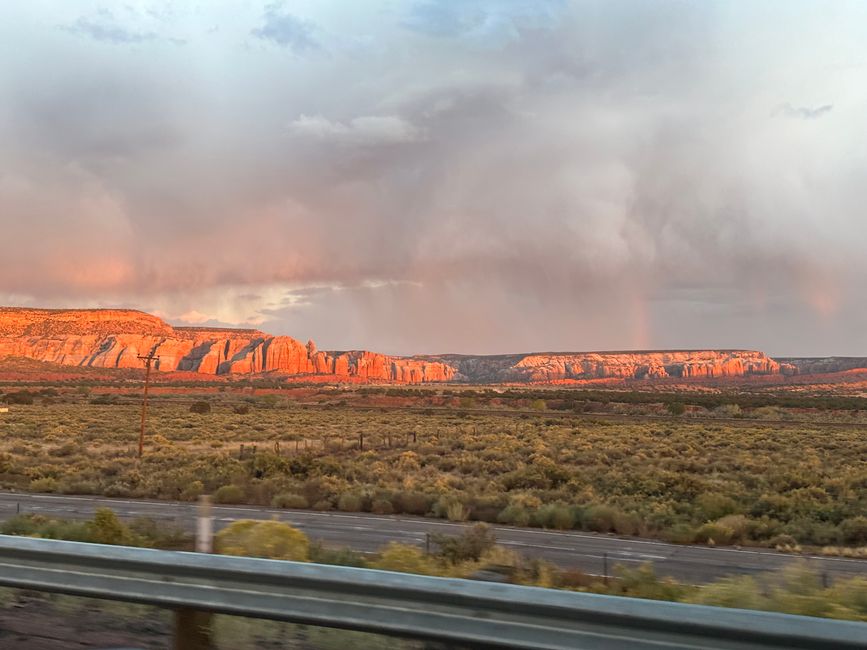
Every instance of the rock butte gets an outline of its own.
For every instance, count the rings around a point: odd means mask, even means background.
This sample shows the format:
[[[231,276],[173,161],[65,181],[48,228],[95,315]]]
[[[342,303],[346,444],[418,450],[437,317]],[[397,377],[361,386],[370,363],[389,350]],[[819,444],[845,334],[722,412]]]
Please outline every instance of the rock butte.
[[[272,336],[254,329],[174,327],[155,316],[132,310],[55,310],[0,307],[0,357],[15,356],[59,364],[103,368],[142,368],[138,355],[152,353],[159,356],[157,370],[198,372],[204,375],[243,375],[269,373],[288,375],[315,375],[399,383],[460,381],[477,382],[545,382],[592,379],[716,378],[796,373],[796,366],[779,363],[758,351],[732,350],[560,353],[477,356],[455,355],[400,357],[365,351],[319,351],[311,340],[306,345],[288,336]]]

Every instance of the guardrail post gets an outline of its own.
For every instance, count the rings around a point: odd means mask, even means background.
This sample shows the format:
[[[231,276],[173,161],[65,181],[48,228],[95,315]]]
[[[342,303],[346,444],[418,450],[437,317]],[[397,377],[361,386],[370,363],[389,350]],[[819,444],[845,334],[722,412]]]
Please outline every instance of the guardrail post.
[[[187,608],[182,608],[175,611],[174,650],[210,650],[212,646],[211,641],[211,631],[212,617],[211,613]],[[211,497],[203,494],[199,499],[199,510],[197,516],[195,548],[198,553],[213,553],[213,518],[211,514]]]
[[[173,650],[210,650],[212,646],[210,636],[211,616],[210,612],[204,612],[185,608],[175,610],[175,624]]]

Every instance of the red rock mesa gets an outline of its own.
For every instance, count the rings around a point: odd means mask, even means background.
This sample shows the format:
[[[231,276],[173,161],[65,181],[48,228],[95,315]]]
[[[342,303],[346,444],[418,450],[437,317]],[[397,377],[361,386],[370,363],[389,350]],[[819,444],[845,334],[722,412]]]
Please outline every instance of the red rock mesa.
[[[314,375],[398,383],[444,382],[543,382],[589,379],[721,378],[796,372],[794,366],[783,365],[756,351],[734,350],[560,353],[479,356],[455,355],[400,357],[365,351],[319,351],[311,340],[306,345],[288,336],[272,336],[254,329],[174,327],[152,315],[132,310],[63,310],[0,308],[0,356],[15,356],[67,365],[102,368],[142,368],[138,355],[153,353],[159,356],[158,371],[185,371],[211,375],[244,375],[266,373],[297,376]]]

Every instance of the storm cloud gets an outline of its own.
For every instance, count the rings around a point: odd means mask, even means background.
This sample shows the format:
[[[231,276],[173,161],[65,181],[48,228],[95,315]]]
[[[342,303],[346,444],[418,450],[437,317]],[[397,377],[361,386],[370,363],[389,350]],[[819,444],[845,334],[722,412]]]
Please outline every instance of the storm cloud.
[[[865,168],[867,157],[867,87],[865,83],[867,8],[860,2],[837,2],[835,13],[809,2],[718,3],[597,1],[333,2],[234,3],[227,0],[198,6],[146,1],[121,10],[100,2],[24,2],[0,9],[0,82],[7,91],[0,107],[0,221],[6,246],[0,260],[0,299],[7,304],[139,307],[176,321],[251,324],[338,349],[362,347],[397,353],[612,349],[658,347],[751,347],[777,354],[863,354],[867,344]]]

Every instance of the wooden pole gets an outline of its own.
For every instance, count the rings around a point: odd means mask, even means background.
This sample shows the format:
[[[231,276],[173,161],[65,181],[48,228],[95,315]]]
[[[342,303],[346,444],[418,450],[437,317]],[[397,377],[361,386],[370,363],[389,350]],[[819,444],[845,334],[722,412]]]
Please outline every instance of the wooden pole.
[[[146,356],[140,355],[138,358],[145,361],[146,367],[146,373],[141,412],[140,429],[138,445],[138,458],[141,459],[143,455],[143,447],[146,422],[148,399],[149,382],[152,363],[155,359],[159,359],[159,357],[150,354]]]

